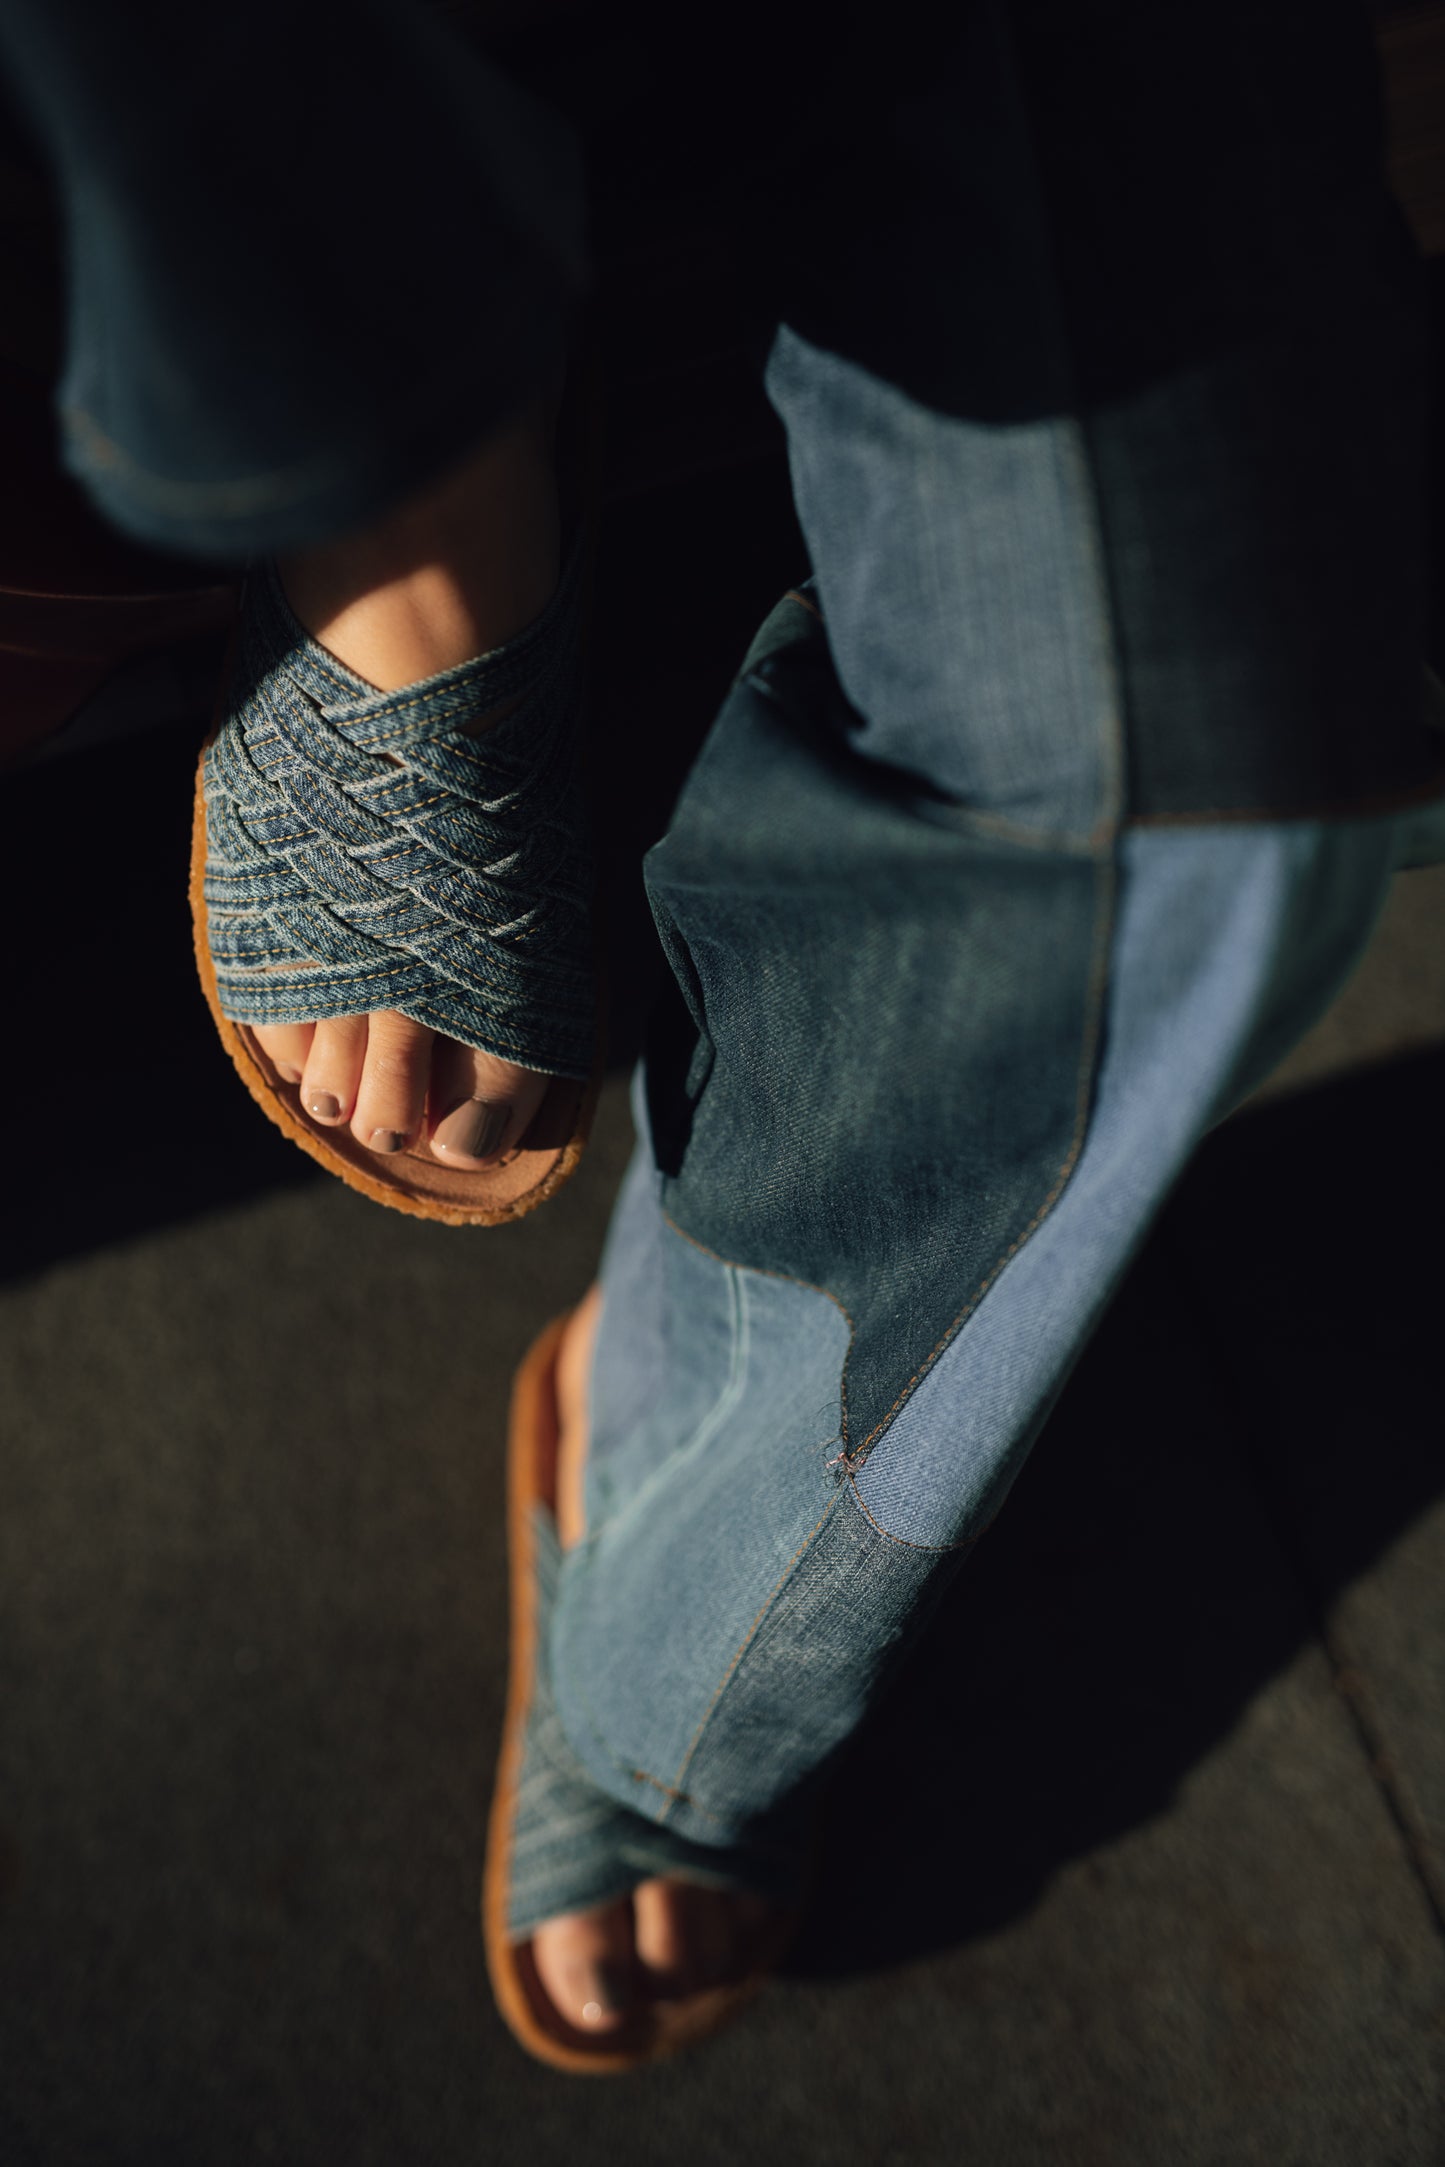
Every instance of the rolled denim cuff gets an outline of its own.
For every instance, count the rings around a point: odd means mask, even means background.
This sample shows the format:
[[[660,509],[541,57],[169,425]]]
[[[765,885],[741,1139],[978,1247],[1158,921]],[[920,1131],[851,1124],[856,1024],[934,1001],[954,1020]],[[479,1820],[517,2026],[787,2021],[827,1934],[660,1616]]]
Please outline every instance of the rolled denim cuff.
[[[188,0],[6,0],[0,11],[0,70],[53,173],[65,238],[69,344],[57,402],[64,462],[108,519],[145,543],[229,563],[306,546],[365,525],[455,464],[523,407],[565,354],[592,277],[586,246],[587,186],[581,141],[564,115],[514,82],[435,10],[398,0],[249,0],[244,11],[197,7]]]
[[[318,1020],[390,1008],[460,1042],[545,1074],[586,1077],[595,1063],[596,1015],[591,923],[592,865],[579,755],[581,535],[576,538],[554,598],[532,626],[487,654],[395,692],[376,691],[328,653],[297,623],[269,560],[248,577],[229,714],[205,755],[206,911],[221,1008],[230,1019],[249,1025]],[[515,704],[477,736],[466,727],[503,701]]]

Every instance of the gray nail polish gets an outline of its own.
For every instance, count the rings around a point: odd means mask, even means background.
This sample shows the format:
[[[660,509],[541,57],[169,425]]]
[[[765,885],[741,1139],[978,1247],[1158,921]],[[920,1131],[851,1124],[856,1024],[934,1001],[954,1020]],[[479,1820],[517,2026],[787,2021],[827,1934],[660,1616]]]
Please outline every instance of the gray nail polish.
[[[505,1131],[509,1114],[508,1106],[469,1099],[451,1111],[438,1125],[432,1141],[446,1151],[483,1159],[498,1146]]]
[[[315,1118],[323,1120],[336,1120],[340,1113],[339,1101],[332,1094],[316,1090],[307,1093],[306,1104],[307,1109]]]
[[[374,1152],[384,1154],[392,1154],[402,1151],[407,1140],[403,1133],[376,1128],[372,1133],[369,1140],[369,1148]]]

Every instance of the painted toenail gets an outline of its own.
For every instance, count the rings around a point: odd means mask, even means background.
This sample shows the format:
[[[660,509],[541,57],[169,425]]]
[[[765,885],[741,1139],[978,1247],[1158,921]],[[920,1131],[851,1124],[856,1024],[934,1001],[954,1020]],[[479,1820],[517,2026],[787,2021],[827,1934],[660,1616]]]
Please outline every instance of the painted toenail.
[[[595,1969],[590,1980],[592,1992],[582,2006],[583,2021],[594,2026],[607,2017],[622,2014],[631,2000],[629,1974],[620,1966],[602,1964]]]
[[[340,1106],[336,1097],[329,1093],[313,1090],[307,1094],[306,1101],[307,1110],[317,1119],[332,1121],[339,1118]]]
[[[405,1135],[401,1132],[382,1129],[376,1129],[371,1134],[368,1147],[376,1153],[391,1154],[402,1150],[406,1141]]]
[[[445,1152],[481,1159],[497,1148],[505,1131],[509,1113],[508,1106],[470,1099],[453,1109],[438,1125],[432,1142]]]

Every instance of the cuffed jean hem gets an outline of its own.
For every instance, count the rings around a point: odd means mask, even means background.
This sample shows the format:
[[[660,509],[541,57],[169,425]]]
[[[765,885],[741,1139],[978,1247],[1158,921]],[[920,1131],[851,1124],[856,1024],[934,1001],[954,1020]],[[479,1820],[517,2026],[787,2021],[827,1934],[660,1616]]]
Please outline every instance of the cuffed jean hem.
[[[452,356],[443,382],[418,380],[386,394],[379,402],[375,426],[283,468],[194,480],[184,470],[161,472],[107,432],[103,416],[88,408],[61,403],[62,462],[108,520],[143,543],[183,556],[239,565],[253,558],[313,547],[367,527],[445,477],[515,419],[563,360],[576,327],[579,306],[549,295],[527,308],[516,329],[497,340],[495,323],[482,326],[463,366]]]

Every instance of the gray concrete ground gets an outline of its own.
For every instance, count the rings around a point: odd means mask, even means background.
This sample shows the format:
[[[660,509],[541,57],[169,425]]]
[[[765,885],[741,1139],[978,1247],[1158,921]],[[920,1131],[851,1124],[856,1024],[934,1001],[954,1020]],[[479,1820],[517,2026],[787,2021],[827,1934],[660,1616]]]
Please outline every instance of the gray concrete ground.
[[[516,1228],[471,1236],[387,1215],[319,1176],[269,1133],[221,1061],[187,974],[181,860],[190,739],[168,731],[21,777],[0,802],[5,878],[36,837],[11,979],[35,1045],[10,1093],[9,1207],[0,1255],[0,2160],[13,2167],[524,2163],[985,2162],[990,2167],[1433,2167],[1445,2157],[1445,1536],[1438,1373],[1445,1066],[1445,878],[1406,875],[1357,984],[1273,1089],[1208,1141],[926,1647],[839,1784],[816,1902],[788,1971],[734,2030],[677,2067],[606,2084],[556,2078],[523,2058],[489,2006],[476,1921],[482,1833],[505,1680],[501,1457],[509,1374],[534,1332],[586,1286],[629,1142],[620,1057],[583,1173],[549,1208]],[[626,709],[693,718],[653,765],[678,772],[710,700],[688,650],[736,657],[778,567],[764,562],[720,629],[681,611],[678,647]],[[87,869],[72,921],[51,923],[57,850]],[[93,1011],[120,1065],[99,1075],[78,1024]],[[133,817],[126,851],[94,810],[119,792]]]

